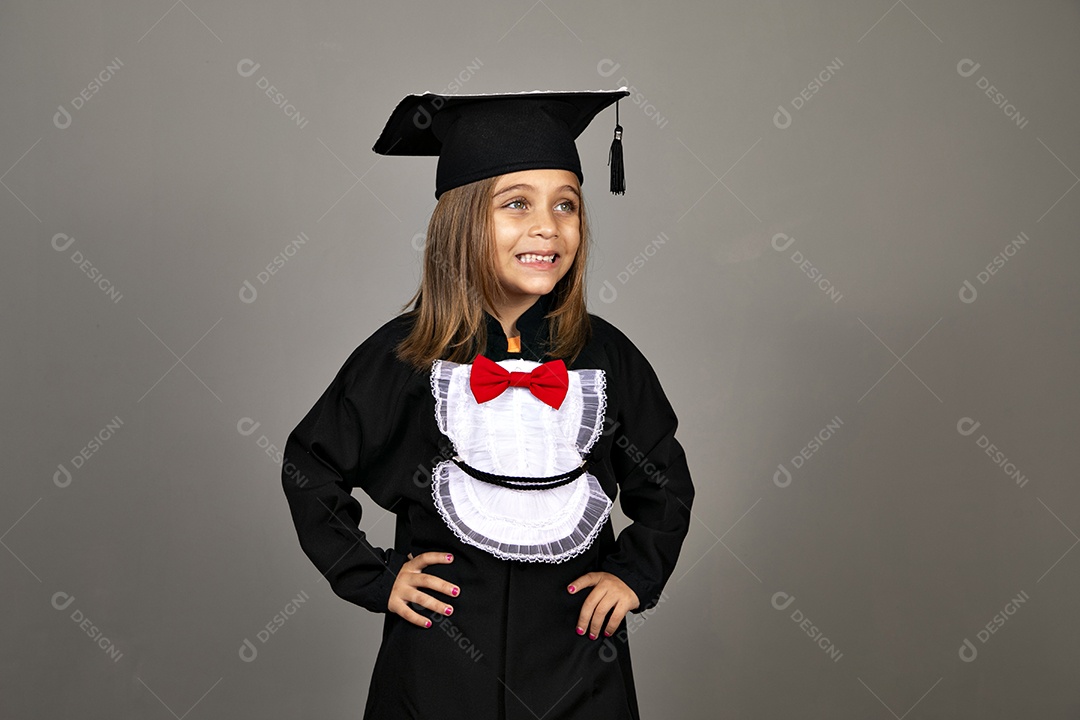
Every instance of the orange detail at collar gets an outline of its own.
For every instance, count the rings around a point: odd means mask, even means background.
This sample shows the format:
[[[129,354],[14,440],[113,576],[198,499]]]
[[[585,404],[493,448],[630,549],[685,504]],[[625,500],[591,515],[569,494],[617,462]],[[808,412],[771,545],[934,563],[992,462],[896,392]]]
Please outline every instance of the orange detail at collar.
[[[520,335],[515,337],[509,338],[507,340],[507,352],[517,353],[521,351],[520,340]]]

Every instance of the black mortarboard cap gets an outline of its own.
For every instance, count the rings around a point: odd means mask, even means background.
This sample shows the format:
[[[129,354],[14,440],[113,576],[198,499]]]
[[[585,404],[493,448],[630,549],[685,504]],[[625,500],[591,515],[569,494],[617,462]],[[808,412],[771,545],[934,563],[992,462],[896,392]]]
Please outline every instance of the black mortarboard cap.
[[[402,156],[438,156],[436,179],[436,199],[449,189],[494,176],[529,169],[564,169],[574,172],[582,183],[583,177],[575,141],[599,112],[629,94],[625,87],[614,91],[537,91],[520,93],[457,95],[424,94],[407,96],[395,108],[372,151],[380,154]],[[616,103],[616,126],[609,159],[612,193],[621,194],[625,191],[622,158],[621,134]]]

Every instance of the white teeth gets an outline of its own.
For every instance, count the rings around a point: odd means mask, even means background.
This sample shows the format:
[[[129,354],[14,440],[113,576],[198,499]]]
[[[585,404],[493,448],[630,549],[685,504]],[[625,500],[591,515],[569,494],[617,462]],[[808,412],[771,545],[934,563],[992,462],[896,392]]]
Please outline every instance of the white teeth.
[[[542,256],[533,254],[525,254],[517,256],[523,263],[535,262],[539,262],[541,261],[550,263],[554,262],[555,255]]]

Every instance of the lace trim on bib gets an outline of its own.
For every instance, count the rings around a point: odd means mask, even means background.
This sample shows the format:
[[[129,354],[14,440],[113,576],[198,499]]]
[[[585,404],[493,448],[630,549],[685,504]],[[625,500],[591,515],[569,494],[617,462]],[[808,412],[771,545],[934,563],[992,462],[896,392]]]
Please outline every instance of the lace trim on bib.
[[[443,461],[433,471],[432,495],[441,517],[459,539],[503,559],[560,563],[583,552],[592,544],[610,513],[612,503],[595,477],[587,473],[565,487],[573,488],[573,502],[562,508],[553,507],[552,499],[541,497],[552,491],[533,491],[506,489],[470,477],[451,462]]]

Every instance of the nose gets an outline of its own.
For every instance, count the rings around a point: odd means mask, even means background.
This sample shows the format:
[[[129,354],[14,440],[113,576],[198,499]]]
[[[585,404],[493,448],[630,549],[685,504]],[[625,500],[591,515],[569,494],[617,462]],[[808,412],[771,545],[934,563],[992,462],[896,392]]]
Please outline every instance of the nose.
[[[557,222],[554,213],[550,208],[544,207],[540,207],[536,209],[535,218],[535,223],[531,230],[531,234],[537,235],[546,238],[552,238],[557,236]]]

